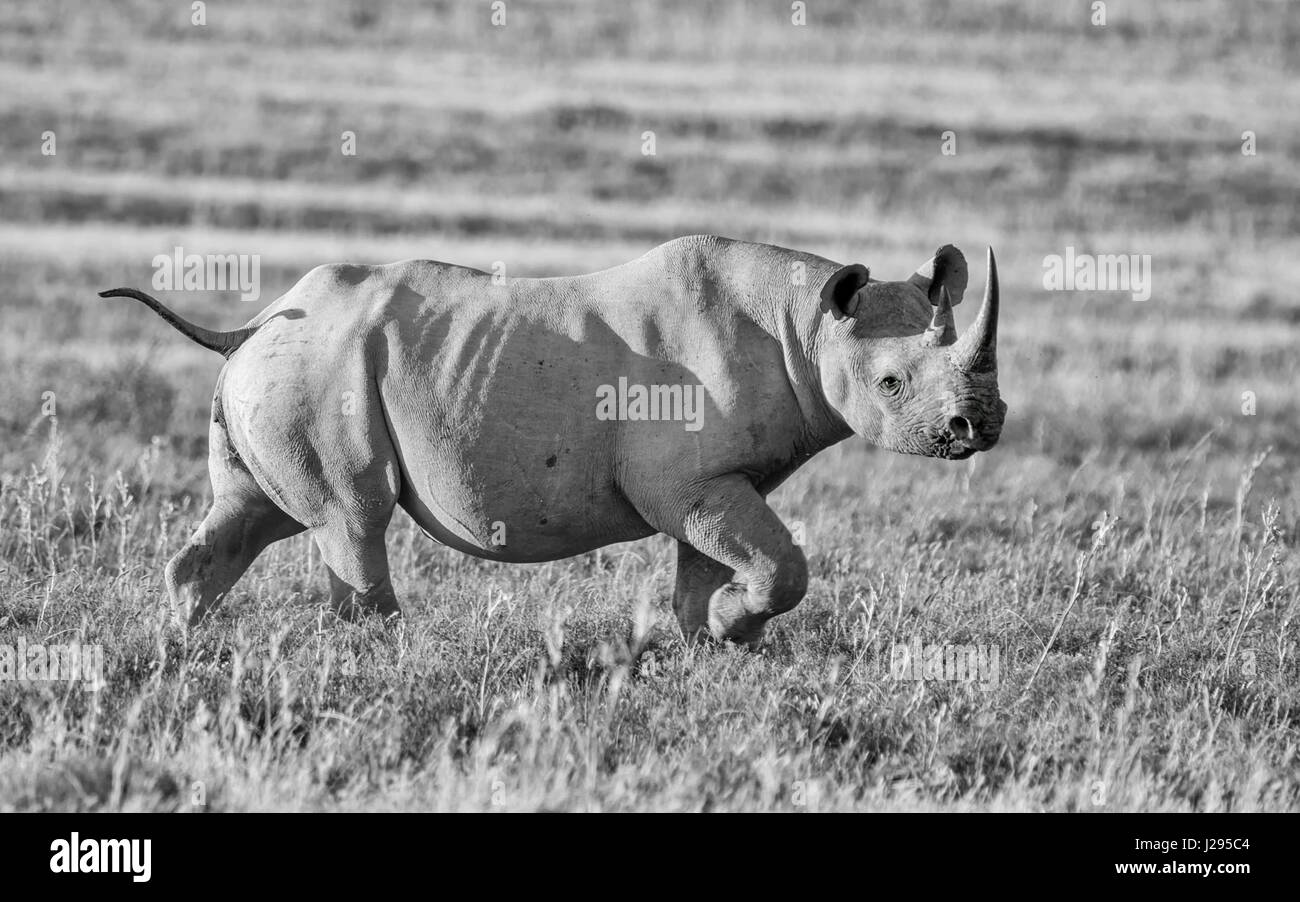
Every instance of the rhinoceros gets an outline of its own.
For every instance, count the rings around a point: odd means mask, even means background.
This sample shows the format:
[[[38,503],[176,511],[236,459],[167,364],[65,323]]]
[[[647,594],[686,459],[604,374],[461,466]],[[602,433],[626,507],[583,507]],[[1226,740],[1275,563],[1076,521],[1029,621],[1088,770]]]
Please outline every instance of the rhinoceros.
[[[876,281],[862,264],[843,265],[795,250],[710,236],[675,239],[622,266],[573,277],[507,279],[466,267],[424,260],[319,266],[240,330],[214,332],[186,321],[145,293],[124,287],[100,293],[142,301],[188,338],[227,357],[214,391],[209,431],[210,511],[164,570],[173,610],[191,626],[210,613],[267,545],[309,529],[329,572],[332,603],[339,614],[398,616],[384,534],[399,504],[429,537],[470,555],[505,562],[543,562],[662,533],[677,541],[674,611],[685,637],[755,644],[769,619],[798,605],[807,590],[805,554],[765,498],[814,454],[855,434],[893,451],[958,461],[997,443],[1006,412],[997,385],[998,280],[991,247],[984,301],[972,327],[958,339],[952,309],[966,290],[967,268],[961,252],[947,244],[905,281]]]

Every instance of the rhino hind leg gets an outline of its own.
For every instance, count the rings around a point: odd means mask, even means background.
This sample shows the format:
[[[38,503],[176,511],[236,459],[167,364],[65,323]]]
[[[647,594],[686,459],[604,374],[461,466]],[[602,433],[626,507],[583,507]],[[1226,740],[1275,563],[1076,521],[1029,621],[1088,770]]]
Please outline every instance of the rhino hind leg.
[[[363,615],[377,614],[387,620],[400,617],[401,612],[392,586],[385,537],[401,489],[395,455],[371,432],[373,449],[357,444],[351,454],[338,454],[330,466],[299,479],[296,484],[303,489],[302,496],[313,498],[311,533],[329,575],[332,607],[341,618],[352,621]]]
[[[788,530],[747,478],[739,475],[729,475],[709,481],[682,494],[674,504],[684,504],[684,513],[677,523],[654,524],[718,564],[718,568],[701,567],[696,582],[719,578],[724,568],[734,571],[734,576],[712,591],[707,606],[707,628],[714,639],[755,646],[761,639],[767,620],[796,606],[806,593],[808,575],[805,557]],[[698,608],[687,616],[698,618]]]
[[[302,532],[304,527],[274,504],[244,468],[220,451],[226,446],[214,443],[215,453],[210,455],[210,469],[214,490],[213,505],[188,542],[166,565],[164,579],[174,616],[191,626],[195,625],[224,600],[225,596],[261,552],[272,543]]]
[[[288,408],[283,416],[273,416],[274,407],[240,407],[239,452],[259,485],[293,518],[308,528],[329,574],[331,605],[344,620],[375,613],[389,619],[400,614],[390,577],[385,537],[401,488],[400,467],[373,378],[361,361],[341,360],[334,365],[331,377],[346,405],[341,411],[330,403],[306,404],[289,396],[280,400]]]
[[[372,524],[368,529],[356,529],[340,525],[320,527],[313,531],[313,536],[329,574],[332,607],[341,619],[354,620],[365,614],[377,614],[387,620],[399,618],[401,613],[391,582],[384,535],[387,520],[382,524]]]

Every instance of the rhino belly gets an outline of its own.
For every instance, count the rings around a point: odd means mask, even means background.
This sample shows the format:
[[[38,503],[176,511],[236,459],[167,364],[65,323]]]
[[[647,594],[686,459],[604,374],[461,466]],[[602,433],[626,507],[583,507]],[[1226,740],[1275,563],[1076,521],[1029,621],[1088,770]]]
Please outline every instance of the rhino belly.
[[[536,417],[519,412],[510,420],[483,415],[494,407],[487,403],[462,412],[444,410],[424,417],[403,417],[398,403],[389,414],[389,427],[402,471],[401,505],[428,535],[460,551],[486,558],[515,562],[540,562],[568,557],[615,543],[643,538],[654,533],[615,485],[612,438],[592,433],[591,421],[566,423],[562,413]]]

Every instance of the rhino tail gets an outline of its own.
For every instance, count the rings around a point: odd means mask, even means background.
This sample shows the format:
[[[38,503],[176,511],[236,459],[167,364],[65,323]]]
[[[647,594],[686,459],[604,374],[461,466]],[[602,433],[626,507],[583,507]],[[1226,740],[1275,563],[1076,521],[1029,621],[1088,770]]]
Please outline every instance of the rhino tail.
[[[99,292],[100,298],[119,297],[134,298],[149,307],[171,326],[191,340],[204,347],[217,352],[228,358],[253,335],[257,327],[239,329],[228,331],[215,331],[194,324],[181,317],[153,297],[141,291],[130,288],[118,288]]]

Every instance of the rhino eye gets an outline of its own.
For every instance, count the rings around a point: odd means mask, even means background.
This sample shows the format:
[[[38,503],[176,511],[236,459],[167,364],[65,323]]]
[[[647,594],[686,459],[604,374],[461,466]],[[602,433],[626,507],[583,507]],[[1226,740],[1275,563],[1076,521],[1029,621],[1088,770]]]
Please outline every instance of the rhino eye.
[[[891,375],[884,375],[878,382],[878,386],[883,393],[889,395],[897,394],[901,388],[902,382],[898,377]]]

